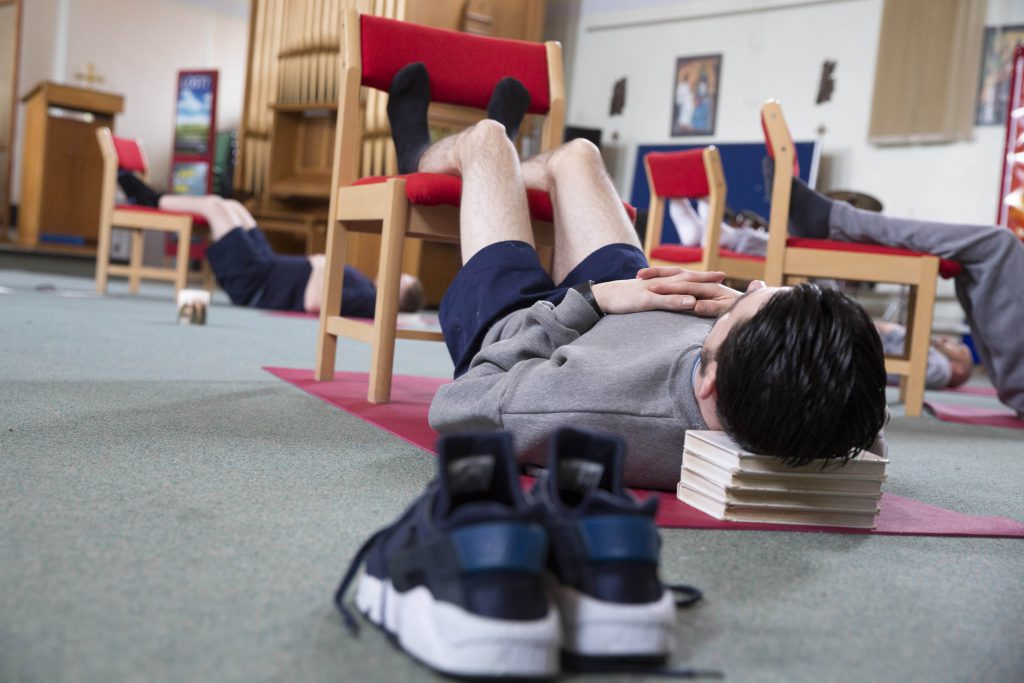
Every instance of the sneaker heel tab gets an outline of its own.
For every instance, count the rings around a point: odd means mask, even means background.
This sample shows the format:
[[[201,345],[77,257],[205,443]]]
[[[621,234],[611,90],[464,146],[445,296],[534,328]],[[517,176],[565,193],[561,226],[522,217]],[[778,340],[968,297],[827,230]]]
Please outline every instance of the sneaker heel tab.
[[[622,476],[626,447],[624,439],[616,434],[607,433],[572,427],[563,427],[556,431],[551,440],[550,449],[549,468],[553,474],[553,478],[557,478],[559,469],[558,464],[561,460],[571,458],[596,462],[604,465],[600,480],[594,487],[619,495],[623,493]]]

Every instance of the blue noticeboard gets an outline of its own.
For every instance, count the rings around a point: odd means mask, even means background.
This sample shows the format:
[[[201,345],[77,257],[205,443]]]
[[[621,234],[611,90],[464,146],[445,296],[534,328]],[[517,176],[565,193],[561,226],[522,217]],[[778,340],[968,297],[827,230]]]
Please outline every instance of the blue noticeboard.
[[[765,186],[763,174],[763,160],[767,157],[764,142],[751,143],[724,143],[715,145],[719,150],[727,187],[726,205],[733,211],[750,210],[768,219],[770,211],[770,197]],[[664,152],[697,149],[709,146],[706,144],[664,144],[660,145],[642,145],[638,147],[630,203],[639,210],[645,210],[649,207],[650,195],[643,160],[649,152]],[[795,142],[800,172],[800,178],[806,182],[817,176],[818,143],[813,141]],[[675,229],[663,230],[663,243],[680,243]],[[667,210],[665,220],[670,225]]]

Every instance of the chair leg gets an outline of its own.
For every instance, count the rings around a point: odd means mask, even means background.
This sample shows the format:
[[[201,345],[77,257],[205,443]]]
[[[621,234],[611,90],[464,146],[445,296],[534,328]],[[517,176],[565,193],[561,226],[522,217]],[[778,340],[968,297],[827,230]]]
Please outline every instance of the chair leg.
[[[325,254],[325,271],[317,340],[315,375],[316,381],[331,381],[334,377],[337,343],[337,336],[327,331],[328,318],[339,315],[341,304],[343,280],[348,231],[342,222],[336,221],[328,227]]]
[[[177,232],[178,243],[175,267],[175,278],[174,282],[175,290],[175,298],[180,291],[188,287],[189,259],[191,248],[191,237],[192,223],[191,218],[183,217],[183,225]]]
[[[101,294],[106,294],[108,286],[111,242],[112,226],[108,223],[100,226],[98,237],[97,249],[96,274],[96,291]]]
[[[207,259],[203,258],[201,262],[200,271],[201,269],[202,287],[212,295],[216,286],[215,277]]]
[[[402,257],[408,216],[408,202],[403,191],[394,193],[383,221],[377,295],[374,324],[371,336],[371,358],[369,376],[368,401],[372,403],[385,403],[390,402],[397,323],[398,304]]]
[[[906,382],[906,389],[903,393],[905,412],[907,416],[916,417],[921,415],[923,408],[923,402],[927,369],[927,357],[931,333],[936,286],[936,278],[934,274],[929,280],[926,276],[918,285],[913,287],[908,309],[906,342],[909,352],[910,371]]]
[[[134,295],[138,294],[141,277],[141,269],[143,265],[144,231],[135,229],[131,231],[131,244],[129,264],[129,292]]]

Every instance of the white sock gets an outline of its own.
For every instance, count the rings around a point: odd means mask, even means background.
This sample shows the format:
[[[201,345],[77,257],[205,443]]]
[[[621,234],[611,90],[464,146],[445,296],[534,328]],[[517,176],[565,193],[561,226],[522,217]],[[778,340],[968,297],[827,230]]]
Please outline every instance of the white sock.
[[[668,204],[669,216],[674,225],[681,244],[685,246],[699,246],[702,241],[705,223],[694,210],[689,200],[685,199],[669,199]]]
[[[306,312],[314,313],[319,312],[321,307],[325,268],[325,255],[321,254],[317,254],[309,257],[312,268],[312,270],[304,291],[304,308]]]

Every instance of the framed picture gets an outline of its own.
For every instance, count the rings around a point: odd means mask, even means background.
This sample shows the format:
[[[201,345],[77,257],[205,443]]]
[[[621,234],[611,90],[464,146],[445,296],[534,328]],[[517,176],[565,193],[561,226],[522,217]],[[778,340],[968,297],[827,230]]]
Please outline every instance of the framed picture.
[[[975,125],[1005,125],[1010,79],[1012,69],[1014,50],[1018,43],[1024,43],[1024,24],[1013,26],[991,27],[986,28],[982,58],[979,90],[976,110]]]
[[[209,163],[204,161],[176,161],[173,166],[172,171],[171,192],[175,194],[196,195],[208,194],[209,181]]]
[[[686,136],[714,135],[722,54],[687,57],[679,57],[676,62],[671,127],[672,137]]]
[[[178,92],[175,122],[175,136],[174,151],[176,155],[206,156],[211,153],[215,122],[215,103],[217,79],[217,71],[181,71],[178,75]]]

